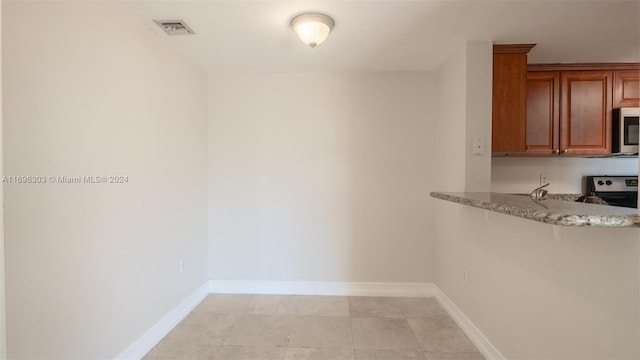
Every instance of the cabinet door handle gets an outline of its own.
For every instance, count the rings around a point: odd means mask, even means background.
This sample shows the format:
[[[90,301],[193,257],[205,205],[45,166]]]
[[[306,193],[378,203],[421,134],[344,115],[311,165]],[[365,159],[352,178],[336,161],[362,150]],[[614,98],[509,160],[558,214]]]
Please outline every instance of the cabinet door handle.
[[[563,153],[568,153],[568,149],[564,149]]]
[[[555,154],[559,154],[561,152],[559,151],[561,150],[557,149],[553,151]]]

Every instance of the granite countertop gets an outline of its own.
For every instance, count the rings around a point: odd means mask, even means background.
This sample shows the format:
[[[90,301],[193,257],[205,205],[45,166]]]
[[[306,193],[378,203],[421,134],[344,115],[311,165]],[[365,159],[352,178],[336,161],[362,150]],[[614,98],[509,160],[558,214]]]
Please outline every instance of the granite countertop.
[[[535,201],[527,194],[512,194],[481,192],[465,192],[455,193],[431,192],[431,197],[500,213],[555,225],[585,227],[640,227],[640,218],[637,209],[603,205],[573,202],[580,195],[574,194],[551,194],[543,200]]]

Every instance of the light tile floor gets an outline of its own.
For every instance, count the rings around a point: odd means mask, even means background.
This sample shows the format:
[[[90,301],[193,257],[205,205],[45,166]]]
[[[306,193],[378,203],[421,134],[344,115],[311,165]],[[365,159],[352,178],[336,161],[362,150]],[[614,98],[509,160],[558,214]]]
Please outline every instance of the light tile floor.
[[[441,360],[448,359],[481,360],[485,359],[434,298],[355,297],[255,295],[210,295],[200,304],[154,348],[143,359],[155,359],[296,360],[405,360]]]

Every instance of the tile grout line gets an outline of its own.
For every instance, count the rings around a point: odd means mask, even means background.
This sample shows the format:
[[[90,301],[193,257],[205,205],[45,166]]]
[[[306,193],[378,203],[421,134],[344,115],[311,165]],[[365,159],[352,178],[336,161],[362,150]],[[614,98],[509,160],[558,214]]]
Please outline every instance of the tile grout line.
[[[353,323],[351,313],[351,306],[350,297],[346,296],[348,312],[349,326],[350,332],[352,345],[352,349],[351,349],[353,357],[354,360],[356,359],[356,347],[354,334],[353,329]]]

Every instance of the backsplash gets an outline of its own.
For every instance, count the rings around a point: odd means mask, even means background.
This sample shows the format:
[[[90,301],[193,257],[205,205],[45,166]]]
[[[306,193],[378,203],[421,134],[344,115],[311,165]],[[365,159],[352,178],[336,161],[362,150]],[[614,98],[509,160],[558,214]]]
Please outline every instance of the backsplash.
[[[547,188],[550,193],[583,193],[583,177],[590,175],[638,175],[638,158],[587,158],[565,157],[533,157],[529,158],[519,157],[492,157],[491,191],[496,192],[520,193],[529,192],[539,185],[539,174],[546,174],[551,185]]]

